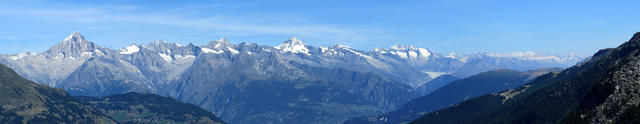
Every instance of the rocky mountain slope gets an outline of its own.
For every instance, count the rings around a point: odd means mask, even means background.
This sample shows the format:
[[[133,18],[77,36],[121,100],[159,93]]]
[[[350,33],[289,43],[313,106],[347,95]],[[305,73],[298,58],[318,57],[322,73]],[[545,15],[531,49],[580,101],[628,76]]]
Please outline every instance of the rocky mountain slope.
[[[445,74],[447,75],[440,76],[432,80],[431,80],[423,85],[419,86],[421,87],[416,88],[416,90],[419,94],[423,96],[428,94],[452,82],[461,79],[459,78],[449,74]]]
[[[525,86],[506,91],[483,96],[463,102],[453,107],[434,112],[417,119],[413,123],[638,123],[638,97],[639,73],[637,69],[640,67],[640,32],[634,35],[629,41],[616,48],[604,49],[599,51],[589,60],[558,73],[548,74],[540,77]]]

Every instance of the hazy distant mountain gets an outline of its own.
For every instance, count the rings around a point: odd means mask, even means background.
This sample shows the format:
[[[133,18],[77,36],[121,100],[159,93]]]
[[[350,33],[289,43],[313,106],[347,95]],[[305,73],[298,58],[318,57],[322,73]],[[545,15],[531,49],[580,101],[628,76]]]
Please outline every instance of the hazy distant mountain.
[[[421,95],[426,95],[448,84],[452,82],[461,79],[459,78],[449,74],[445,74],[445,75],[440,76],[432,80],[431,80],[423,85],[419,86],[421,87],[416,88],[416,91]]]
[[[640,32],[634,35],[631,40],[615,48],[601,50],[589,60],[560,72],[541,76],[525,86],[510,90],[483,96],[463,102],[455,106],[425,115],[412,123],[639,123],[640,121],[637,117],[640,113],[639,108],[639,91],[640,69],[638,52],[640,51]]]
[[[379,116],[363,117],[349,120],[345,123],[405,123],[415,119],[429,112],[445,108],[471,98],[491,93],[513,88],[524,85],[524,84],[538,76],[550,72],[556,72],[562,69],[557,68],[555,69],[545,69],[533,71],[522,72],[510,70],[497,70],[481,73],[467,78],[454,81],[424,96],[412,100],[399,109]]]
[[[131,92],[130,93],[120,94],[103,97],[75,97],[84,104],[90,105],[98,110],[111,117],[119,123],[178,123],[223,124],[224,122],[218,118],[212,113],[197,106],[190,104],[183,103],[172,98],[164,97],[152,94],[143,94]]]
[[[0,123],[115,123],[111,118],[101,113],[90,106],[84,105],[74,100],[74,98],[65,93],[63,90],[51,88],[45,85],[37,84],[21,77],[11,69],[1,64],[0,65],[0,100]]]
[[[40,83],[67,90],[70,94],[84,96],[104,96],[128,92],[142,92],[155,93],[174,97],[180,100],[198,105],[217,114],[222,118],[232,123],[245,119],[264,120],[275,122],[298,122],[318,120],[329,120],[336,123],[348,118],[374,114],[395,109],[407,101],[418,96],[414,89],[441,75],[451,74],[457,77],[464,77],[485,71],[503,68],[518,70],[525,70],[549,67],[564,67],[575,64],[580,58],[570,56],[564,57],[540,55],[533,53],[510,54],[506,55],[501,54],[483,53],[467,55],[442,55],[426,49],[409,46],[395,45],[389,48],[380,48],[369,51],[358,50],[342,45],[336,45],[329,47],[319,47],[309,46],[297,38],[288,39],[281,45],[274,47],[248,43],[233,44],[225,39],[216,40],[202,46],[186,45],[156,41],[147,45],[134,44],[118,50],[113,50],[99,46],[87,41],[80,33],[75,32],[62,42],[43,53],[24,53],[13,55],[0,55],[0,61],[12,68],[25,77]],[[271,101],[273,106],[265,105],[257,106],[261,101],[249,101],[261,98],[282,98],[282,101]],[[287,111],[281,105],[296,105]],[[346,77],[334,74],[351,75],[355,77]],[[306,113],[307,109],[316,109]]]

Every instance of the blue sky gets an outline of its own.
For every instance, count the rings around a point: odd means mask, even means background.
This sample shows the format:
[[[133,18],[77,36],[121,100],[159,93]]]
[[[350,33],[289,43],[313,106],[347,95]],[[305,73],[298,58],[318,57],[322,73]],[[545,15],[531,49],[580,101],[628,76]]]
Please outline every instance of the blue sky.
[[[139,0],[92,1],[80,0],[45,1],[28,0],[24,1],[0,1],[0,53],[11,54],[28,51],[41,52],[56,44],[74,31],[79,31],[89,40],[103,46],[116,49],[135,43],[146,44],[155,40],[161,40],[183,44],[192,43],[199,45],[224,37],[235,43],[246,42],[275,46],[294,35],[309,45],[328,46],[338,43],[365,50],[397,44],[410,44],[446,54],[454,51],[458,53],[493,52],[500,53],[529,51],[562,55],[572,53],[582,56],[590,55],[602,48],[614,47],[628,40],[634,32],[640,31],[640,16],[637,16],[639,1],[560,1],[556,0],[518,1],[493,0],[479,1],[473,0],[419,1],[343,1],[339,0],[315,1],[286,0],[270,1],[196,1],[177,1]]]

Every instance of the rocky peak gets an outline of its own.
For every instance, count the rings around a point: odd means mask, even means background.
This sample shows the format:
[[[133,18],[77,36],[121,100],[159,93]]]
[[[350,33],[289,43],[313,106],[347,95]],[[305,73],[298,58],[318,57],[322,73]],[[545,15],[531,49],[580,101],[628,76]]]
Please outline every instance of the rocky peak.
[[[335,49],[336,48],[349,49],[352,47],[340,44],[336,44],[332,46],[329,48]]]
[[[209,48],[218,49],[222,49],[228,47],[233,47],[234,45],[225,38],[222,38],[218,40],[214,40],[210,42],[206,45],[205,46]]]
[[[49,56],[66,57],[77,57],[87,53],[85,52],[94,52],[94,51],[97,47],[92,42],[88,42],[79,32],[74,32],[62,41],[45,52],[45,55]]]
[[[157,40],[147,45],[146,47],[154,50],[161,50],[174,49],[178,47],[179,46],[175,43],[171,43],[165,42],[161,40]]]
[[[304,46],[306,44],[300,40],[296,37],[294,37],[296,36],[292,37],[287,40],[282,44],[280,45],[287,45],[291,46],[300,45]]]
[[[158,40],[154,41],[148,45],[160,45],[167,44],[167,43],[161,40]]]
[[[636,32],[630,40],[630,42],[632,42],[636,41],[636,42],[640,41],[640,32]]]

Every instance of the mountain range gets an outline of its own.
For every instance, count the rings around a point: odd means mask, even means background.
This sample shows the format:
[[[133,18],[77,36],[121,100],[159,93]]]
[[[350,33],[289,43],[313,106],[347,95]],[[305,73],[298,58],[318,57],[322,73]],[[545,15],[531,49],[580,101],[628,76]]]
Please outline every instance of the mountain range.
[[[248,43],[233,44],[225,39],[216,40],[200,46],[192,44],[182,45],[160,41],[155,41],[147,45],[134,44],[117,50],[102,47],[88,41],[79,32],[74,32],[60,43],[41,53],[30,52],[11,55],[0,55],[0,62],[15,70],[20,75],[35,82],[66,90],[69,94],[79,96],[106,96],[129,92],[153,93],[171,97],[200,106],[231,123],[339,123],[347,119],[394,110],[429,90],[415,90],[421,86],[433,89],[439,85],[429,86],[426,83],[442,75],[464,78],[483,72],[501,68],[522,71],[541,68],[566,67],[576,64],[582,58],[573,56],[546,56],[530,52],[511,54],[480,53],[465,55],[443,55],[426,49],[412,46],[395,45],[388,48],[378,48],[371,51],[358,50],[342,45],[336,45],[329,47],[316,47],[307,45],[300,40],[294,37],[275,47]]]

